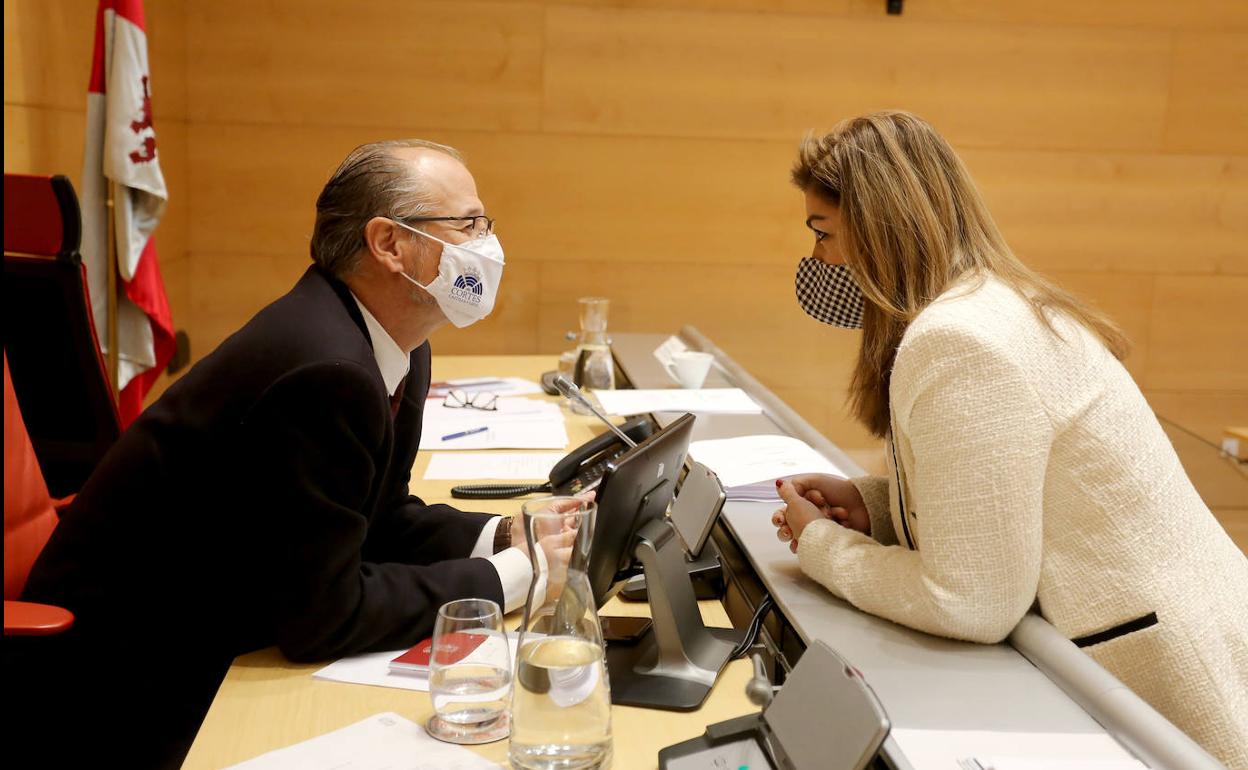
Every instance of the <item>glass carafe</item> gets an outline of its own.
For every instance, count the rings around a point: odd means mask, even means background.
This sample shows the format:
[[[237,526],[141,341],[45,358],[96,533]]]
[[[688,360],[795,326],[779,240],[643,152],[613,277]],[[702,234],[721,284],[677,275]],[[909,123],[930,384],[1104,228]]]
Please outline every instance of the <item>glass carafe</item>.
[[[578,300],[580,329],[576,351],[577,355],[573,378],[578,387],[589,389],[615,389],[614,365],[607,332],[607,323],[610,299],[598,297],[585,297]]]
[[[509,757],[513,767],[529,770],[573,770],[608,767],[612,753],[609,680],[607,676],[602,635],[587,572],[596,506],[579,497],[553,497],[525,502],[522,512],[534,576],[525,606],[513,682]]]

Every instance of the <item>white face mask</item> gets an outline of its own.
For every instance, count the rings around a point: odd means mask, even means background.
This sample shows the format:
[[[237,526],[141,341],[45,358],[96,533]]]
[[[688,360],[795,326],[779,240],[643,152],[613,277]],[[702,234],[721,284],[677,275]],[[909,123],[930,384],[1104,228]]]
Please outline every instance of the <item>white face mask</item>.
[[[467,245],[454,245],[397,221],[400,226],[442,244],[438,275],[429,285],[423,285],[405,273],[400,273],[406,279],[431,295],[449,321],[460,329],[488,316],[494,307],[504,267],[504,254],[498,238],[493,234],[472,241]]]

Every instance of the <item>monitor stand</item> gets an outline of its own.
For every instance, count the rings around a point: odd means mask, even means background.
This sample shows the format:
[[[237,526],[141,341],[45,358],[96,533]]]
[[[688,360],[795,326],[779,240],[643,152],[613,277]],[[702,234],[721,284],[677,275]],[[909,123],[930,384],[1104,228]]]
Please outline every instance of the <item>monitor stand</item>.
[[[607,648],[607,664],[610,680],[612,702],[616,704],[681,711],[696,710],[703,703],[737,643],[743,638],[745,632],[727,628],[708,628],[703,623],[690,579],[683,546],[670,522],[665,519],[651,520],[639,530],[633,555],[642,563],[647,585],[653,626],[637,642],[629,644],[610,643]]]
[[[713,541],[708,541],[696,559],[685,558],[685,567],[691,578],[696,600],[719,599],[725,595],[725,582],[718,549]],[[621,599],[631,602],[644,602],[648,600],[645,575],[637,575],[627,580],[618,595]]]

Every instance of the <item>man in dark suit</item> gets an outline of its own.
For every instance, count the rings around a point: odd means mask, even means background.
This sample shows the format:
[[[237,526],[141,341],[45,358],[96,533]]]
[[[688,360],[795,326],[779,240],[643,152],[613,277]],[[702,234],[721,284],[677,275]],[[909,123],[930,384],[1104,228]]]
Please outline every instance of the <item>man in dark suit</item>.
[[[461,327],[489,313],[502,271],[502,254],[470,173],[454,150],[424,141],[367,144],[350,153],[318,198],[311,266],[290,292],[266,308],[180,379],[132,425],[101,463],[67,512],[33,569],[24,598],[66,606],[77,616],[73,631],[42,649],[37,681],[78,736],[58,747],[109,764],[139,767],[179,764],[232,658],[276,643],[292,661],[311,661],[408,646],[430,635],[439,605],[464,597],[490,598],[509,610],[521,605],[532,574],[521,534],[499,518],[425,503],[407,491],[430,380],[428,334],[449,319]]]

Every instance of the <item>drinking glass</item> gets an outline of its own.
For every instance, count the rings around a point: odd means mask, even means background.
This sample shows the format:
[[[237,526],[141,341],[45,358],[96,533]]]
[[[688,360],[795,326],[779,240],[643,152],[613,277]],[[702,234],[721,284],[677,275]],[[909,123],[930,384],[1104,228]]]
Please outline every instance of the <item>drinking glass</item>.
[[[488,743],[506,738],[509,733],[508,705],[511,685],[511,654],[498,603],[485,599],[464,599],[446,603],[439,609],[434,632],[430,664],[430,693],[435,712],[426,726],[429,734],[441,740],[463,744]]]
[[[527,502],[522,506],[526,538],[535,577],[530,587],[521,628],[511,709],[512,728],[509,755],[512,766],[526,770],[577,770],[609,766],[612,753],[609,681],[606,670],[601,630],[587,571],[596,507],[585,499],[573,497],[552,497]]]

